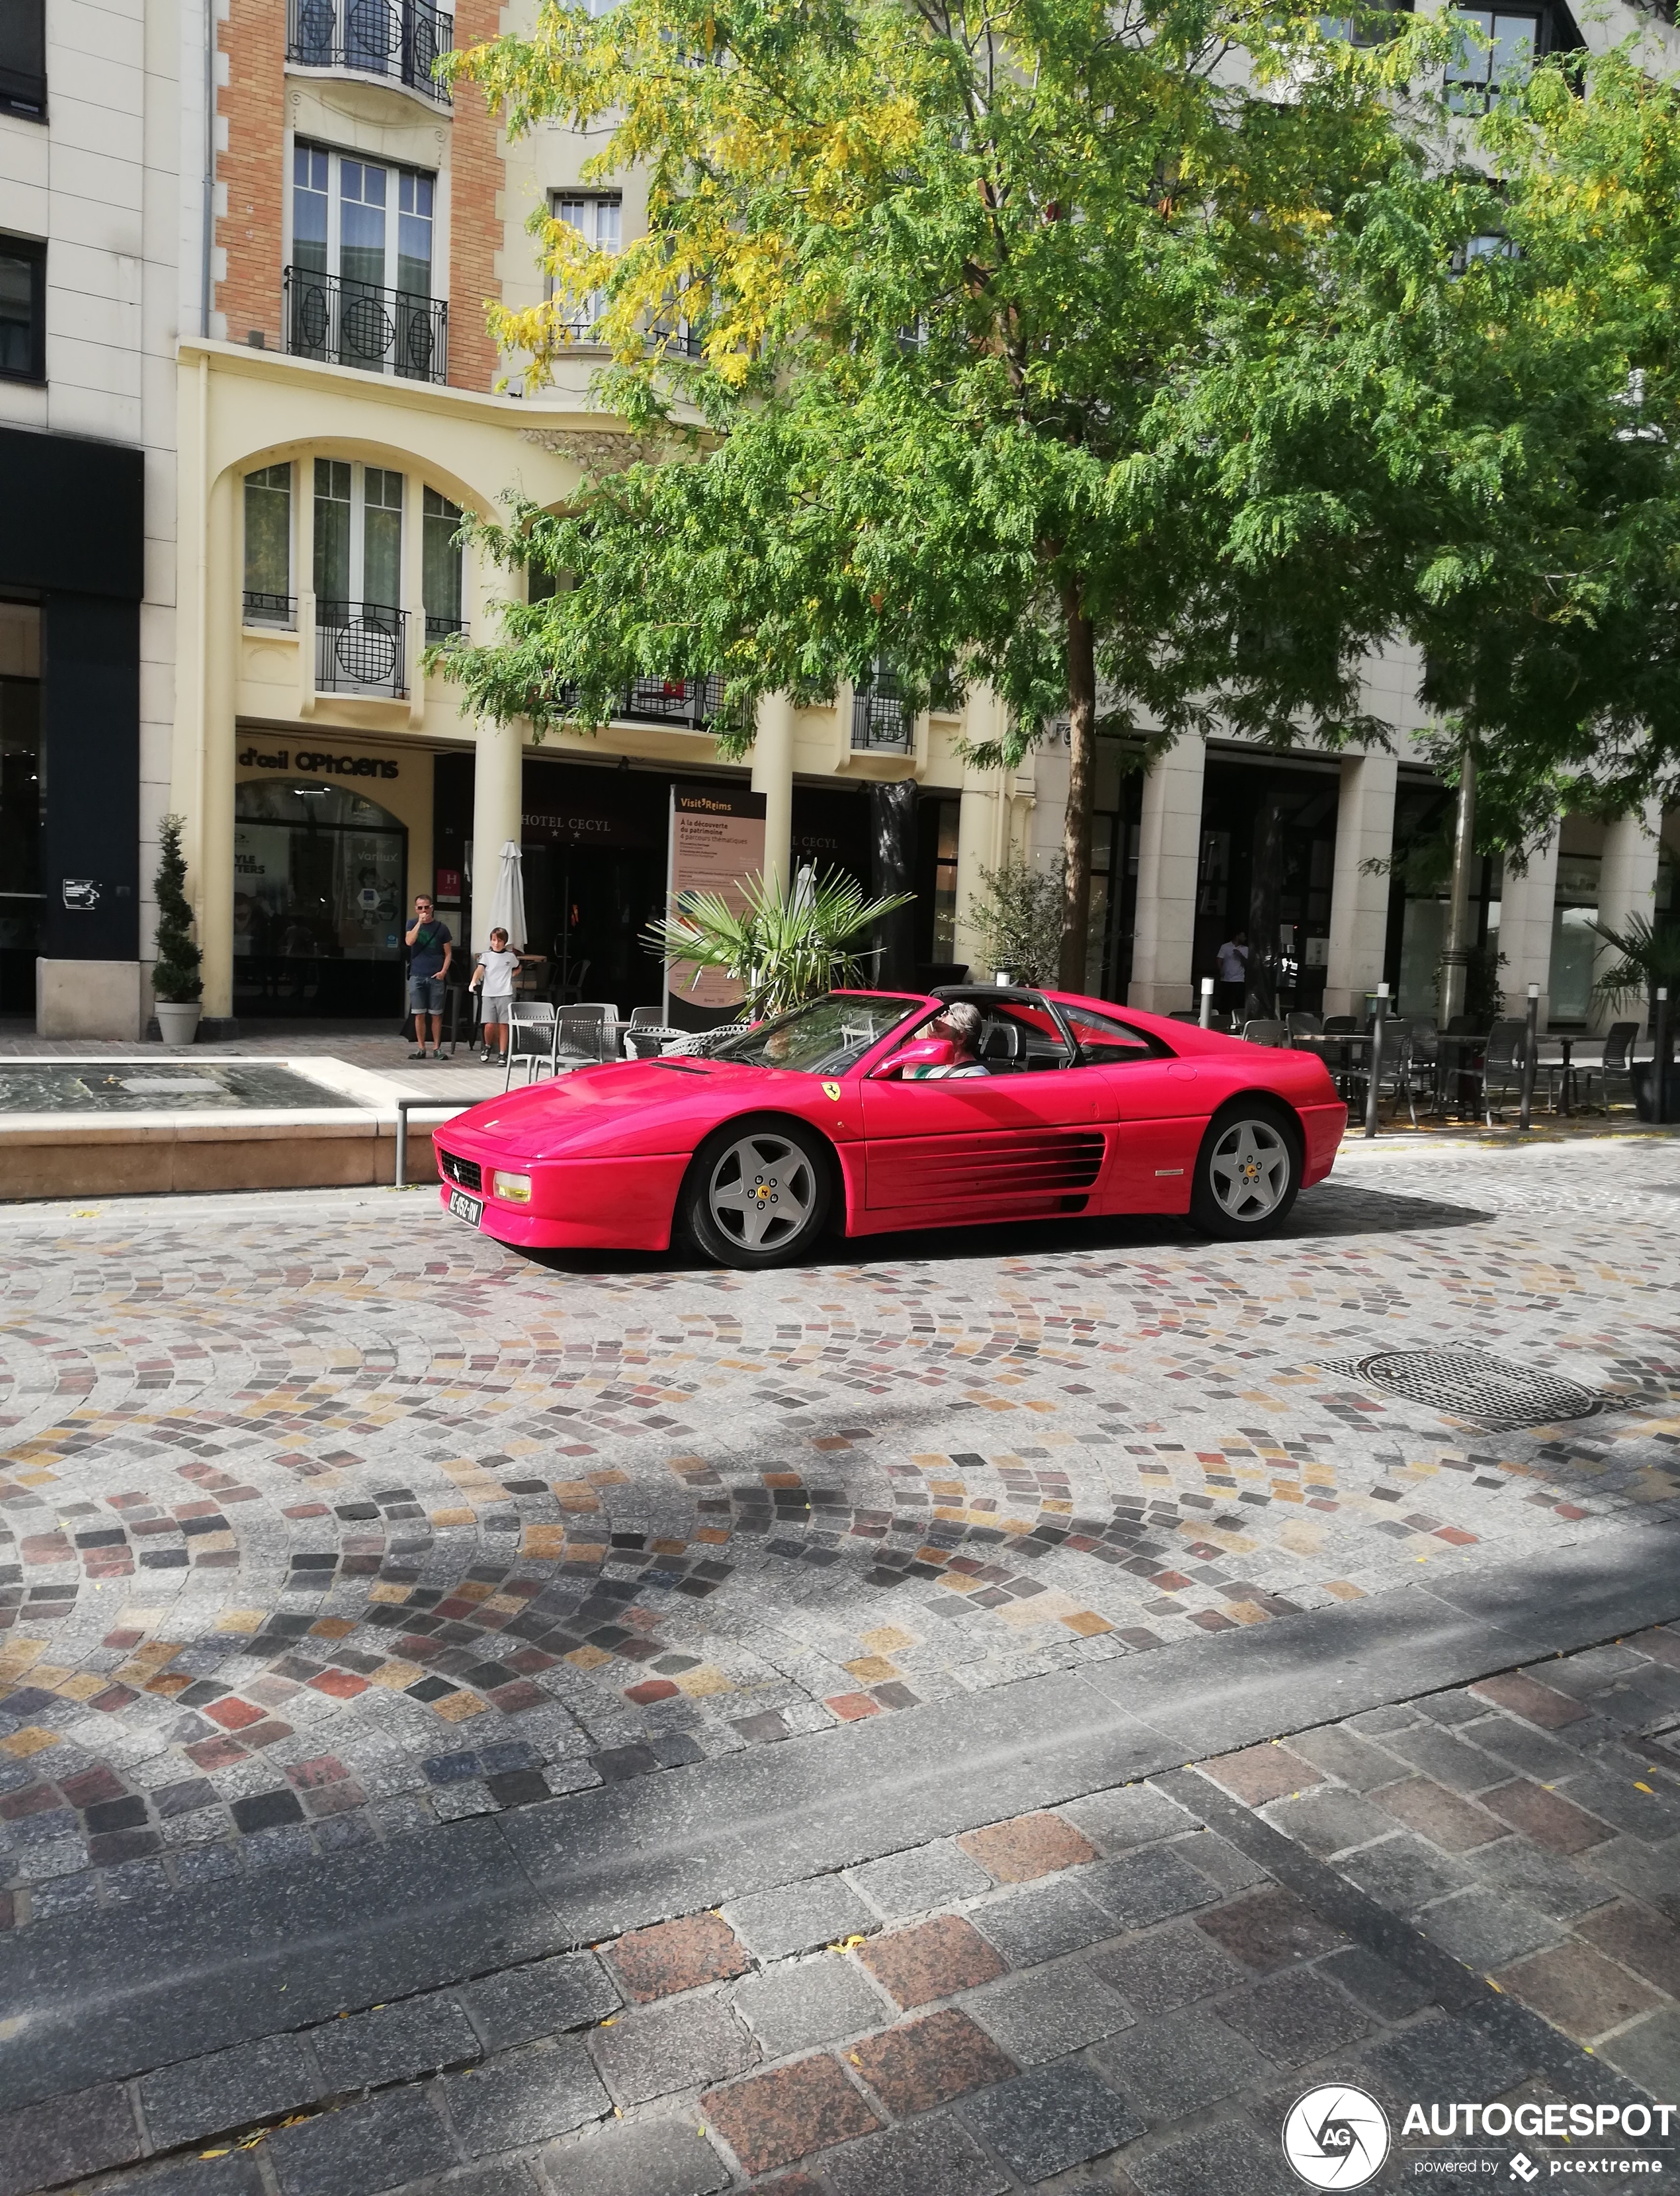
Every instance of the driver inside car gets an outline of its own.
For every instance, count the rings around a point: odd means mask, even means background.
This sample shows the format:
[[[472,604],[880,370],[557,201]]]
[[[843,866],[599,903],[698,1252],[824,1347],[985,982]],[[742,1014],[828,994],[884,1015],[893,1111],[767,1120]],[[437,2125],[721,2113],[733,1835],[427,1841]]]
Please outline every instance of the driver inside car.
[[[909,1066],[905,1070],[906,1079],[950,1079],[987,1075],[990,1071],[979,1055],[983,1020],[978,1008],[969,1003],[959,1002],[945,1008],[928,1026],[929,1037],[944,1042],[949,1047],[949,1058],[931,1065]]]

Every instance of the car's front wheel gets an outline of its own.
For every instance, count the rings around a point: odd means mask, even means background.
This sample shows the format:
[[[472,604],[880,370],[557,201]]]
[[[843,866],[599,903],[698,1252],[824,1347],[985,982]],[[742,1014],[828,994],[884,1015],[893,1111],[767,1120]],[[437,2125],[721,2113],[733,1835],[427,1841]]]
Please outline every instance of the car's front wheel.
[[[1278,1109],[1260,1101],[1239,1102],[1220,1113],[1209,1125],[1198,1157],[1191,1205],[1192,1222],[1205,1234],[1229,1240],[1265,1235],[1281,1225],[1296,1199],[1301,1180],[1301,1140]]]
[[[683,1222],[687,1233],[704,1255],[719,1263],[748,1270],[789,1263],[811,1250],[826,1222],[830,1195],[830,1172],[827,1153],[818,1137],[791,1123],[742,1121],[728,1124],[708,1139],[695,1157],[684,1187]]]

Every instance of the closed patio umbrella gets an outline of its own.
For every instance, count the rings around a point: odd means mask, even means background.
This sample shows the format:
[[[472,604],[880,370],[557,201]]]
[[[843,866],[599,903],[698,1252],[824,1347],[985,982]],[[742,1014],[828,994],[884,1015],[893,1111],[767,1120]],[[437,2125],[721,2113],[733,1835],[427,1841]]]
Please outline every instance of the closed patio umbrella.
[[[482,939],[487,943],[491,931],[499,928],[506,929],[512,951],[523,951],[526,941],[526,921],[522,876],[522,858],[520,846],[509,840],[501,848],[499,872]]]

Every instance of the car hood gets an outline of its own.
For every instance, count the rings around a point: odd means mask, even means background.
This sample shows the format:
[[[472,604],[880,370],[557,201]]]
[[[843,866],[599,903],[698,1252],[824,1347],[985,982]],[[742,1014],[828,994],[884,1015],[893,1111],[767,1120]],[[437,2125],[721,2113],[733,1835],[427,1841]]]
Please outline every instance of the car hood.
[[[484,1101],[439,1128],[446,1145],[455,1134],[496,1147],[497,1152],[533,1159],[583,1150],[651,1153],[685,1149],[719,1118],[740,1108],[748,1094],[781,1083],[808,1084],[809,1078],[789,1071],[684,1057],[667,1064],[655,1060],[607,1064],[538,1082]]]

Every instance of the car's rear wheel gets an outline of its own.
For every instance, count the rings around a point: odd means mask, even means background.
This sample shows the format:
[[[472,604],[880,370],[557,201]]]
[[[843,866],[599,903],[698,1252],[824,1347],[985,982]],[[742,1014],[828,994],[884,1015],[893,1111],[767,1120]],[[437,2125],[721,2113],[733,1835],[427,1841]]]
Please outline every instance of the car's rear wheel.
[[[1280,1227],[1294,1203],[1302,1180],[1301,1137],[1279,1107],[1260,1100],[1238,1101],[1216,1116],[1206,1132],[1197,1161],[1190,1210],[1192,1222],[1205,1234],[1230,1240],[1263,1236]]]
[[[684,1183],[682,1216],[685,1230],[703,1254],[719,1263],[746,1270],[792,1263],[811,1248],[826,1222],[830,1195],[830,1170],[826,1150],[817,1136],[788,1121],[732,1122],[709,1137],[696,1154]]]

